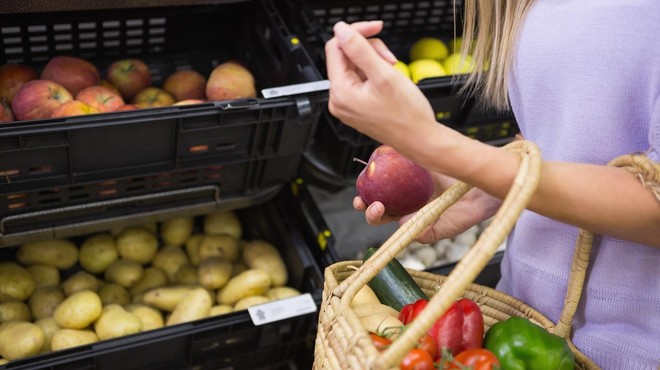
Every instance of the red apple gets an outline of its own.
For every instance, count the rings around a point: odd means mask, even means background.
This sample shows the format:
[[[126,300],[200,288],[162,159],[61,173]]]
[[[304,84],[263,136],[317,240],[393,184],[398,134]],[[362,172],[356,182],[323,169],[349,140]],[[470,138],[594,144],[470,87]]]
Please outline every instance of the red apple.
[[[358,194],[368,206],[377,200],[384,204],[386,214],[394,216],[402,216],[418,210],[431,200],[434,190],[434,184],[432,176],[429,171],[396,152],[391,146],[381,145],[372,153],[366,166],[357,177],[356,186]]]
[[[41,79],[50,80],[58,83],[63,86],[74,96],[81,90],[89,86],[98,85],[100,78],[99,73],[96,67],[85,59],[68,56],[58,56],[51,58],[42,71],[41,75]]]
[[[199,73],[193,70],[182,70],[173,73],[166,78],[163,84],[163,89],[169,93],[178,101],[193,99],[197,99],[201,100],[206,98],[205,91],[207,79]]]
[[[120,95],[113,92],[109,89],[103,86],[98,85],[88,87],[80,91],[76,96],[76,100],[83,102],[94,108],[100,112],[108,112],[113,111],[125,104],[124,101]]]
[[[206,101],[199,99],[185,99],[187,100],[182,100],[177,102],[173,104],[174,106],[189,105],[204,103]]]
[[[61,105],[52,112],[51,118],[65,117],[72,116],[84,115],[89,114],[100,113],[97,109],[83,102],[77,100],[73,100],[65,103]]]
[[[0,99],[0,123],[3,123],[10,122],[14,121],[14,116],[10,107],[4,100]]]
[[[129,101],[139,92],[150,86],[152,81],[151,75],[148,67],[146,63],[139,59],[123,59],[115,62],[110,65],[107,70],[106,76],[110,83],[116,87],[120,92],[125,101]]]
[[[47,80],[34,80],[26,83],[16,94],[12,103],[12,108],[17,121],[49,118],[55,109],[61,105],[73,99],[72,95],[61,85],[55,82]]]
[[[223,100],[256,97],[255,83],[254,78],[250,71],[239,63],[231,61],[221,64],[214,68],[209,77],[206,87],[206,93],[208,100]]]
[[[136,94],[131,102],[141,108],[165,107],[173,105],[175,102],[174,98],[168,93],[160,88],[153,87],[149,87]]]
[[[25,83],[38,78],[37,72],[33,69],[27,66],[15,64],[6,64],[1,66],[0,67],[0,99],[4,100],[9,104],[11,104],[16,93]]]
[[[102,79],[99,84],[99,85],[107,88],[116,94],[121,96],[121,93],[112,83],[105,79]]]
[[[140,109],[141,108],[136,105],[132,104],[126,104],[122,106],[121,106],[114,110],[115,111],[127,111]]]

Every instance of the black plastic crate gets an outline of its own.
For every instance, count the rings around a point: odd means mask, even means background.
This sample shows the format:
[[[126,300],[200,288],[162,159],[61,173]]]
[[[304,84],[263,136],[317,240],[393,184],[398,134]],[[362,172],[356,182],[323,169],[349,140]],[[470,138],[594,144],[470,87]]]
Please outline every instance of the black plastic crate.
[[[150,211],[144,200],[159,197],[168,200],[170,206],[189,206],[201,196],[183,198],[180,193],[204,193],[203,202],[242,208],[277,192],[273,188],[295,177],[304,151],[311,141],[314,127],[327,99],[324,93],[268,99],[262,98],[211,102],[197,105],[161,108],[54,119],[17,122],[0,126],[0,246],[14,244],[27,233],[33,236],[67,236],[72,232],[61,233],[66,223],[80,221],[80,209],[87,209],[86,219],[101,228],[103,219],[118,215],[125,219]],[[258,89],[320,80],[320,75],[306,51],[290,31],[270,0],[258,0],[214,5],[14,14],[0,14],[0,63],[17,62],[40,68],[51,56],[69,54],[88,58],[103,72],[105,67],[118,58],[137,56],[149,64],[156,87],[170,73],[178,69],[192,68],[207,76],[215,65],[230,59],[245,61],[255,76]]]
[[[460,36],[462,26],[460,15],[454,25],[454,14],[461,14],[463,1],[439,0],[405,1],[401,2],[376,0],[347,1],[343,0],[314,1],[288,0],[277,4],[285,18],[289,19],[296,32],[301,35],[314,62],[321,74],[326,74],[324,44],[332,35],[332,27],[337,21],[384,20],[384,29],[380,37],[400,60],[408,63],[408,52],[415,41],[423,37],[437,37],[448,43],[456,36]],[[461,76],[445,76],[420,81],[418,85],[432,105],[438,121],[471,137],[498,145],[509,141],[518,131],[512,115],[483,111],[467,95],[458,95],[458,90],[462,85]],[[304,168],[311,178],[316,178],[318,183],[328,183],[330,188],[350,184],[363,167],[346,160],[355,157],[365,158],[365,153],[371,153],[378,143],[340,122],[326,112],[323,116],[315,133],[313,145],[305,154]]]
[[[253,324],[246,310],[158,329],[78,347],[13,361],[5,365],[0,365],[1,369],[47,369],[51,370],[92,369],[201,369],[304,369],[311,368],[314,341],[318,316],[315,312],[259,326]],[[272,199],[259,205],[236,210],[243,227],[244,240],[260,239],[268,241],[278,247],[287,266],[289,277],[287,285],[312,295],[316,305],[320,305],[323,282],[321,270],[311,253],[311,249],[300,226],[305,224],[297,221],[300,214],[282,193]],[[1,248],[0,261],[13,260],[16,248]]]

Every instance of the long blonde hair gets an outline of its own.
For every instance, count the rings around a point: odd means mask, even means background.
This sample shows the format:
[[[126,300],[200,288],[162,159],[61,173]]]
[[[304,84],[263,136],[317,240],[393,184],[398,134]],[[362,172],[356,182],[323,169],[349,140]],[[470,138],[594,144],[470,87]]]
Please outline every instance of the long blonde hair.
[[[533,0],[464,0],[463,40],[461,48],[461,54],[471,54],[476,67],[473,73],[469,75],[463,88],[463,92],[474,93],[480,101],[487,106],[502,110],[509,110],[509,99],[507,89],[508,76],[512,65],[518,34],[526,14]]]

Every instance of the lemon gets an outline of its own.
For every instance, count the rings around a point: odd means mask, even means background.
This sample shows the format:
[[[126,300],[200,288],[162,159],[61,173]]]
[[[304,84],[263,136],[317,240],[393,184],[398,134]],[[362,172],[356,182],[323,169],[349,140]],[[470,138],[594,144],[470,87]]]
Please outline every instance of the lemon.
[[[409,69],[406,63],[405,63],[401,61],[397,61],[394,65],[395,70],[396,69],[406,76],[406,77],[411,78],[410,70]]]
[[[449,52],[452,53],[459,53],[461,49],[463,40],[462,37],[456,37],[451,40],[449,44]]]
[[[426,37],[418,40],[413,44],[410,50],[410,60],[415,61],[421,59],[433,59],[439,61],[445,58],[449,54],[448,49],[445,43],[439,39],[431,37]]]
[[[411,75],[411,79],[416,83],[422,79],[436,77],[445,76],[446,72],[442,66],[438,61],[430,59],[419,59],[409,64],[408,68],[409,68]]]
[[[472,59],[470,55],[465,55],[462,60],[462,56],[458,53],[454,53],[447,57],[442,63],[443,67],[447,73],[451,75],[456,74],[460,74],[469,73],[474,70],[474,64]]]

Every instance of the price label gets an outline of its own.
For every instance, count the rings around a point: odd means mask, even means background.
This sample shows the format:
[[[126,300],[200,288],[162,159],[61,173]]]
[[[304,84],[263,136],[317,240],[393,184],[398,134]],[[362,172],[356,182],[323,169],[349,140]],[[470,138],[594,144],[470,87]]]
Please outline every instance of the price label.
[[[301,295],[274,301],[254,306],[248,308],[248,311],[255,326],[257,326],[294,317],[316,312],[317,308],[311,294],[306,293]]]
[[[318,81],[306,83],[288,85],[272,88],[264,89],[261,91],[264,98],[266,99],[284,96],[294,95],[320,91],[327,90],[330,88],[330,82],[327,80],[321,80],[323,81]]]

